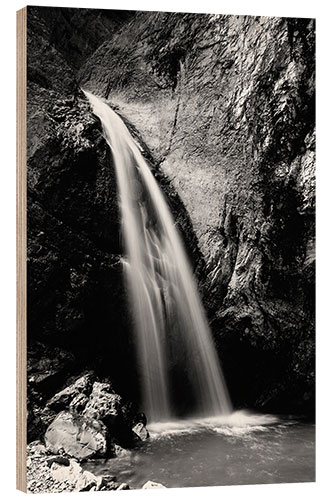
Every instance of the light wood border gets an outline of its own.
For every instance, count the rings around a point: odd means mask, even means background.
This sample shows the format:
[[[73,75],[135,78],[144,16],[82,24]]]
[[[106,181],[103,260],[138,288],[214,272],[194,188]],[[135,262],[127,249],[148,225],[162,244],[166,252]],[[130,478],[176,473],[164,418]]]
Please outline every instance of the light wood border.
[[[27,481],[26,476],[27,417],[27,371],[26,354],[27,350],[26,305],[26,236],[27,232],[26,215],[26,162],[27,158],[26,151],[27,142],[26,109],[27,63],[27,7],[17,11],[16,28],[17,32],[16,51],[17,98],[16,119],[17,138],[16,147],[16,173],[17,177],[16,181],[17,197],[16,204],[17,244],[16,248],[17,268],[17,326],[16,341],[17,345],[16,374],[16,441],[16,489],[26,492]]]

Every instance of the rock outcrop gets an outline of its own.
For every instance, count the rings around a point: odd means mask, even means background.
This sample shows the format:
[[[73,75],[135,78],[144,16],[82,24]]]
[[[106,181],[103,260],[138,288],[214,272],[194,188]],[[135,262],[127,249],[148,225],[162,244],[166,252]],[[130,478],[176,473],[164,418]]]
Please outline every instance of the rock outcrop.
[[[99,121],[93,116],[80,86],[109,99],[126,121],[139,143],[170,205],[198,277],[234,404],[261,407],[276,411],[313,411],[314,398],[314,90],[314,20],[232,16],[205,16],[165,13],[117,13],[94,16],[93,12],[59,9],[53,19],[48,9],[29,8],[28,25],[28,379],[31,439],[38,438],[60,411],[50,399],[58,393],[59,402],[70,394],[59,394],[69,376],[90,369],[102,377],[111,377],[115,387],[127,399],[138,400],[135,354],[122,274],[117,191],[111,155],[103,137]],[[70,411],[96,410],[89,388],[70,397]],[[96,399],[101,398],[110,418],[118,403],[104,400],[103,391],[96,388]],[[63,38],[68,25],[74,36]]]
[[[111,36],[132,13],[105,11],[98,16],[91,10],[37,8],[28,7],[28,91],[27,95],[28,155],[27,183],[28,187],[28,239],[27,246],[28,280],[28,388],[30,406],[40,408],[62,387],[69,376],[90,368],[101,376],[111,376],[119,391],[128,399],[139,400],[134,347],[130,333],[132,329],[122,275],[122,243],[120,235],[117,190],[111,154],[103,136],[100,123],[92,113],[89,105],[79,85],[76,73],[77,67],[107,36]],[[154,172],[169,199],[195,265],[202,268],[203,264],[189,217],[176,192],[165,175],[160,171],[157,163],[151,165]],[[31,410],[30,439],[37,439],[41,423]],[[86,405],[84,394],[72,403],[73,407]],[[147,148],[143,143],[142,148],[148,161],[154,162]],[[63,31],[69,32],[68,26],[73,27],[71,40],[63,37]],[[138,141],[142,142],[136,130],[131,128]]]
[[[68,412],[61,412],[50,425],[47,430],[44,437],[47,450],[55,454],[64,453],[69,456],[77,458],[78,460],[87,459],[93,457],[102,457],[106,455],[107,449],[107,428],[99,421],[85,417],[80,417]]]
[[[105,42],[84,65],[80,72],[82,86],[109,99],[135,125],[179,193],[189,213],[203,253],[208,264],[206,302],[234,404],[262,407],[276,411],[313,411],[314,397],[314,159],[314,21],[310,19],[293,19],[261,17],[159,13],[137,13],[109,42]]]
[[[81,460],[89,458],[105,456],[112,457],[126,453],[126,448],[132,448],[149,437],[146,427],[146,416],[141,413],[136,413],[134,405],[124,401],[120,395],[115,393],[110,382],[105,380],[100,381],[91,370],[67,381],[64,388],[54,395],[45,403],[34,408],[34,418],[38,417],[40,424],[35,435],[45,440],[47,450],[54,454],[63,454]]]
[[[119,483],[114,476],[106,475],[100,476],[83,469],[77,460],[73,459],[69,459],[62,456],[58,456],[50,455],[44,445],[37,441],[29,444],[27,452],[27,489],[29,493],[43,493],[91,491],[100,491],[130,489],[126,483]]]
[[[144,441],[148,439],[149,437],[149,433],[147,429],[143,423],[139,422],[132,428],[133,433],[136,435],[139,440],[140,441]]]
[[[75,69],[79,69],[88,57],[101,45],[120,29],[124,22],[128,21],[136,13],[131,11],[90,9],[80,8],[29,7],[29,16],[35,14],[46,27],[48,32],[47,39],[50,45],[54,46],[61,54],[62,57]]]
[[[120,396],[116,394],[114,394],[109,383],[95,382],[93,385],[91,393],[84,410],[84,415],[90,418],[95,418],[106,422],[112,427],[121,410],[121,404],[122,400]]]

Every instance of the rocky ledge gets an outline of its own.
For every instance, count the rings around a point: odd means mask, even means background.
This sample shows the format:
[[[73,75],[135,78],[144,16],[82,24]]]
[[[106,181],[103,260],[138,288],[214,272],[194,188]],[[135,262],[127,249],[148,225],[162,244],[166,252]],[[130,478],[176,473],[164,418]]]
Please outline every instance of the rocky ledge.
[[[117,483],[115,476],[96,476],[90,472],[83,470],[78,460],[60,455],[51,454],[43,444],[39,440],[28,444],[27,455],[27,489],[28,493],[52,493],[68,491],[73,491],[77,492],[84,491],[116,490],[129,489],[129,486],[125,483]]]
[[[31,434],[40,438],[29,443],[27,451],[28,492],[48,492],[129,489],[127,484],[117,482],[113,475],[96,476],[82,467],[89,459],[112,458],[123,455],[149,438],[145,414],[136,412],[133,404],[124,401],[122,397],[114,391],[110,380],[100,379],[90,370],[68,380],[64,388],[39,407],[35,405],[29,416],[29,429]]]
[[[79,460],[61,455],[52,454],[41,441],[34,441],[28,445],[27,452],[27,493],[47,493],[70,492],[123,490],[131,489],[127,483],[117,481],[117,477],[111,474],[105,475],[96,475],[82,467]],[[149,480],[143,484],[142,489],[155,489],[166,488],[160,483]]]

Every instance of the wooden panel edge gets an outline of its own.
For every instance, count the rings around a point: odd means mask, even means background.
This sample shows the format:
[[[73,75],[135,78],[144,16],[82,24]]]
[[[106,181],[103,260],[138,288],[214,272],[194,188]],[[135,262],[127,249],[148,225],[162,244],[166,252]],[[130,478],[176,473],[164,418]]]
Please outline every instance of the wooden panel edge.
[[[27,350],[26,305],[26,235],[27,228],[26,219],[26,147],[27,143],[26,108],[27,66],[27,7],[17,11],[16,26],[16,70],[17,74],[16,89],[17,100],[16,105],[16,128],[17,132],[16,145],[16,225],[17,236],[16,249],[17,295],[16,318],[16,347],[17,351],[16,368],[16,487],[23,492],[27,492],[26,461],[27,435],[27,369],[26,354]]]

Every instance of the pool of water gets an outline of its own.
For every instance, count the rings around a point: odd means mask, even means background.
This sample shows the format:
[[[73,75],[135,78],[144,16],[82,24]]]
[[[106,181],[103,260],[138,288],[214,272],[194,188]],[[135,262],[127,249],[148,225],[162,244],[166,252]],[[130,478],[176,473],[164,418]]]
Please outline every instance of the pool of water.
[[[116,476],[118,481],[127,482],[131,488],[140,488],[148,480],[161,483],[167,487],[186,487],[274,483],[309,482],[315,481],[315,424],[306,423],[293,419],[279,418],[269,415],[255,415],[244,412],[236,412],[230,416],[197,421],[193,420],[148,425],[151,436],[140,448],[127,453],[123,456],[107,460],[96,460],[86,464],[86,468],[97,474],[111,474]]]

